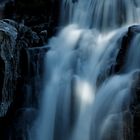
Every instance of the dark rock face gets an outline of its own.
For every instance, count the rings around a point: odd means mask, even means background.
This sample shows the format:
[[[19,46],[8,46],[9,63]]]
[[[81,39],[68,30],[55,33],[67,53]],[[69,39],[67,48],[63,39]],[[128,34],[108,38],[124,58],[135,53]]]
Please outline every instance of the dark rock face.
[[[35,0],[26,1],[24,0],[16,0],[14,1],[10,0],[10,1],[6,3],[4,13],[4,18],[13,19],[18,22],[20,23],[22,22],[29,27],[30,27],[35,31],[37,32],[39,29],[39,32],[38,33],[43,30],[47,30],[48,32],[48,37],[50,37],[55,34],[55,29],[58,25],[59,16],[60,0],[39,0],[41,1]]]
[[[30,135],[30,129],[33,122],[33,120],[35,120],[36,115],[37,117],[37,111],[33,108],[24,108],[17,110],[17,111],[14,115],[13,122],[12,120],[11,127],[9,129],[10,136],[9,134],[8,139],[17,140],[22,140],[26,139],[25,140],[29,139]]]
[[[1,111],[0,116],[2,116],[7,112],[5,112],[8,108],[10,105],[12,101],[12,97],[15,90],[15,83],[17,79],[17,75],[18,59],[17,60],[18,56],[17,49],[15,46],[16,42],[17,34],[16,28],[15,28],[8,24],[2,21],[0,23],[0,34],[1,38],[0,39],[1,44],[0,51],[1,55],[1,60],[3,60],[5,68],[4,73],[4,80],[2,80],[3,82],[2,91],[1,95],[2,95],[1,99],[1,103],[0,105]],[[9,89],[6,88],[9,87]]]
[[[134,25],[130,27],[129,27],[127,32],[120,38],[119,38],[117,43],[119,50],[117,54],[117,55],[116,59],[114,63],[109,65],[108,67],[103,70],[105,71],[102,71],[98,78],[97,82],[97,86],[98,86],[103,83],[101,82],[103,81],[107,78],[113,74],[118,74],[124,70],[124,68],[126,60],[128,49],[130,48],[131,44],[131,43],[135,37],[136,35],[140,33],[140,25]]]
[[[12,57],[8,59],[9,68],[11,72],[10,82],[6,80],[7,84],[11,82],[11,89],[5,82],[5,87],[9,88],[9,92],[6,94],[11,95],[8,99],[10,102],[8,106],[6,99],[1,92],[3,90],[4,80],[8,73],[5,74],[6,69],[7,65],[6,61],[0,56],[0,74],[1,72],[0,81],[0,103],[3,99],[6,107],[1,107],[3,108],[3,112],[0,117],[0,140],[7,140],[9,139],[14,140],[19,140],[26,139],[31,136],[29,136],[28,131],[30,128],[29,124],[31,124],[36,116],[36,110],[38,103],[39,94],[42,89],[43,70],[42,68],[44,61],[44,55],[49,49],[45,47],[39,47],[47,43],[49,37],[50,37],[56,33],[56,29],[58,25],[60,1],[58,0],[39,0],[41,1],[33,0],[26,1],[24,0],[17,0],[13,1],[11,0],[6,3],[5,8],[3,12],[3,17],[6,18],[2,20],[6,27],[10,26],[12,30],[15,30],[16,36],[13,40],[16,43],[12,45],[14,49],[15,54],[13,59]],[[11,36],[5,31],[1,33],[3,33],[7,36]],[[16,63],[16,67],[12,65]],[[30,120],[29,116],[33,116]],[[4,44],[3,39],[1,44]],[[12,58],[13,63],[10,62]],[[11,42],[10,38],[8,42]],[[11,50],[8,51],[11,53]],[[16,78],[14,78],[16,74]],[[2,112],[1,108],[0,112]]]
[[[134,135],[133,133],[134,137],[134,140],[139,140],[140,138],[140,132],[139,134],[140,130],[140,72],[136,72],[134,76],[133,80],[132,95],[133,93],[132,98],[133,96],[132,101],[132,102],[130,106],[130,109],[133,115],[133,129]]]
[[[43,73],[42,69],[44,61],[44,56],[46,52],[50,49],[46,47],[38,47],[45,44],[45,38],[47,38],[46,34],[42,30],[42,34],[38,34],[28,27],[17,23],[12,20],[0,20],[0,41],[1,45],[0,50],[0,72],[2,76],[0,78],[0,108],[0,132],[1,130],[0,138],[6,140],[10,139],[14,140],[18,140],[27,139],[25,136],[29,137],[28,131],[30,128],[30,126],[35,118],[37,113],[36,109],[38,104],[38,100],[42,86]]]
[[[130,27],[129,26],[128,31],[124,37],[123,36],[121,47],[118,54],[116,61],[116,65],[114,67],[115,72],[117,73],[121,71],[122,69],[123,71],[123,67],[125,63],[125,60],[127,52],[130,47],[132,41],[135,36],[140,33],[140,27],[139,25],[135,25]]]
[[[140,73],[139,71],[135,71],[137,72],[134,72],[132,78],[133,76],[131,91],[131,98],[129,107],[126,108],[124,104],[123,111],[123,122],[122,122],[124,126],[123,125],[124,139],[126,140],[130,140],[134,139],[135,140],[139,140],[140,138],[140,99]],[[120,42],[120,48],[116,58],[116,64],[115,62],[112,66],[111,64],[107,69],[105,69],[98,78],[97,86],[100,86],[105,79],[113,74],[119,74],[119,73],[124,71],[124,66],[125,66],[128,49],[129,49],[133,40],[136,36],[136,35],[140,34],[140,27],[139,25],[136,25],[129,27],[128,30],[124,36],[119,40]],[[107,135],[108,137],[106,138],[107,140],[112,139],[114,140],[114,135],[118,132],[116,132],[112,130],[113,135]]]
[[[140,129],[140,96],[139,97],[140,89],[140,75],[139,71],[138,71],[133,74],[133,79],[131,93],[131,98],[129,110],[129,114],[128,112],[124,114],[124,128],[126,131],[124,132],[126,132],[124,136],[126,137],[124,138],[128,140],[130,139],[139,140],[140,138],[140,133],[139,135]],[[115,73],[119,73],[119,72],[124,70],[125,60],[127,52],[130,47],[131,43],[132,42],[134,37],[138,34],[140,34],[140,27],[139,25],[135,25],[130,27],[129,26],[127,34],[123,37],[121,48],[118,54],[116,61],[116,65],[114,67]],[[130,137],[129,134],[132,134],[133,138]]]
[[[119,37],[116,42],[116,47],[114,47],[118,49],[116,51],[116,49],[111,51],[110,55],[108,55],[108,59],[105,63],[104,61],[105,64],[104,69],[101,70],[97,80],[97,86],[100,86],[104,80],[105,80],[109,77],[118,72],[116,71],[119,59],[121,59],[120,56],[118,56],[120,52],[123,53],[121,50],[123,46],[122,45],[124,35],[123,37],[123,35]]]

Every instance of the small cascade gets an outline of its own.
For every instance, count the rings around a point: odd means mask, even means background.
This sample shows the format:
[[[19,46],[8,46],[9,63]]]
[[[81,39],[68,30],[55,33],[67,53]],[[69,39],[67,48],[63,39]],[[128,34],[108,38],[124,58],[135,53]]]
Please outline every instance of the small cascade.
[[[112,0],[87,0],[88,1],[80,0],[62,0],[62,6],[61,10],[62,15],[61,16],[61,20],[62,24],[66,24],[75,23],[79,25],[80,26],[90,28],[95,28],[101,30],[107,31],[110,30],[115,29],[126,24],[130,25],[134,23],[139,23],[140,19],[139,20],[139,15],[140,9],[138,0]],[[110,12],[111,10],[111,14]]]
[[[46,53],[49,49],[50,48],[44,47],[37,47],[35,48],[30,48],[26,49],[27,57],[28,61],[27,68],[27,76],[28,78],[26,79],[30,79],[30,80],[26,82],[25,86],[27,90],[26,93],[27,93],[27,97],[26,101],[28,101],[24,104],[29,105],[36,106],[37,104],[37,98],[39,98],[39,94],[37,94],[41,92],[42,84],[42,77],[44,76],[44,72],[42,67],[44,64],[44,57]]]
[[[47,46],[50,46],[50,50],[46,53],[45,62],[44,90],[43,93],[38,117],[31,131],[31,139],[34,140],[127,140],[133,140],[133,125],[135,121],[132,112],[131,106],[133,103],[133,90],[136,85],[134,82],[136,75],[139,75],[140,69],[139,58],[140,56],[139,51],[139,44],[140,34],[139,25],[134,25],[140,23],[140,9],[138,0],[78,0],[61,0],[61,15],[60,19],[61,23],[64,27],[57,35],[51,38]]]

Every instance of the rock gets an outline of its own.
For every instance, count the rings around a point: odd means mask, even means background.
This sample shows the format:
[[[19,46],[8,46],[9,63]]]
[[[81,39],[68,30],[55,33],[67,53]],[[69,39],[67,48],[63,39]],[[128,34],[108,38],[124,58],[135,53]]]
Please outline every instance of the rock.
[[[140,27],[139,25],[135,25],[130,27],[129,26],[128,31],[123,38],[122,41],[121,47],[117,56],[116,60],[116,64],[114,66],[114,72],[117,73],[118,73],[122,70],[125,63],[126,55],[129,48],[130,48],[131,42],[135,36],[135,35],[140,33]]]
[[[42,67],[44,63],[44,56],[49,49],[49,47],[41,47],[45,44],[47,33],[46,29],[41,31],[42,32],[37,33],[30,28],[22,24],[18,24],[18,23],[12,20],[6,19],[2,19],[4,20],[0,20],[0,44],[1,42],[0,51],[0,75],[1,73],[0,80],[0,131],[3,132],[0,136],[0,138],[7,139],[17,140],[26,139],[24,136],[25,132],[27,137],[29,133],[25,130],[29,130],[30,126],[26,124],[31,124],[31,120],[34,120],[36,116],[33,110],[38,107],[38,99],[40,95],[42,88],[43,74]],[[31,116],[31,118],[28,117]]]
[[[134,72],[132,76],[132,81],[130,81],[132,85],[130,93],[131,92],[130,104],[128,108],[128,110],[123,109],[124,113],[123,118],[124,127],[123,129],[124,135],[124,139],[127,140],[131,139],[130,140],[134,139],[135,140],[139,140],[140,138],[140,101],[140,71],[138,70]],[[127,32],[123,38],[122,41],[121,45],[121,49],[120,49],[116,60],[116,64],[114,66],[110,67],[108,76],[109,76],[113,73],[118,73],[119,75],[119,72],[123,71],[124,66],[125,64],[126,56],[127,52],[130,47],[132,41],[135,36],[140,33],[140,25],[130,26]],[[105,80],[105,75],[103,72],[100,78],[99,76],[98,86]],[[107,140],[109,139],[109,135],[108,134]],[[114,71],[111,70],[113,69]],[[124,104],[123,107],[125,106]],[[114,140],[113,137],[112,139]]]
[[[3,19],[1,20],[11,25],[12,26],[14,26],[17,30],[19,26],[19,24],[13,20],[9,19]]]
[[[1,45],[0,50],[0,61],[1,67],[0,71],[2,76],[1,77],[1,85],[0,89],[2,90],[2,94],[0,96],[0,103],[1,101],[0,108],[0,116],[2,116],[6,114],[13,100],[18,94],[15,93],[22,93],[23,87],[28,84],[30,83],[26,81],[31,77],[28,75],[33,74],[29,72],[30,68],[33,69],[39,68],[39,72],[41,73],[39,65],[38,66],[39,63],[43,65],[43,57],[48,49],[40,47],[32,51],[27,48],[32,48],[44,45],[46,41],[47,36],[47,32],[46,30],[42,31],[39,35],[30,28],[22,24],[19,24],[12,20],[6,19],[2,20],[0,20],[0,41]],[[38,59],[31,60],[30,54],[31,56],[36,55]],[[36,68],[31,68],[30,63],[32,66],[36,66]],[[33,73],[34,76],[38,73]],[[33,51],[33,54],[29,53]],[[32,60],[33,65],[31,63]],[[5,68],[2,67],[4,66]]]
[[[16,46],[17,32],[16,28],[7,23],[3,21],[0,21],[0,41],[1,45],[0,50],[0,55],[1,59],[4,63],[5,68],[4,71],[4,77],[2,89],[1,103],[0,106],[0,116],[3,116],[7,111],[12,101],[13,94],[15,90],[15,86],[18,75],[17,74],[18,62],[18,58],[17,60],[18,55]]]
[[[6,23],[10,24],[10,25],[15,27],[18,33],[18,36],[17,41],[20,42],[20,46],[22,44],[25,49],[26,46],[26,48],[42,46],[42,45],[46,44],[48,38],[47,37],[47,30],[43,30],[46,28],[42,25],[44,27],[40,27],[38,30],[36,29],[37,27],[36,28],[32,28],[32,29],[28,27],[23,24],[19,24],[16,22],[12,20],[8,19],[3,19],[2,21],[6,22]]]
[[[124,140],[132,140],[133,138],[133,116],[131,112],[127,110],[123,112],[123,132]]]
[[[22,0],[18,1],[18,0],[13,1],[11,0],[7,2],[5,6],[4,18],[8,18],[13,19],[19,23],[23,23],[27,26],[31,28],[36,32],[39,33],[43,30],[47,30],[48,32],[48,37],[50,37],[56,33],[54,30],[58,25],[60,7],[60,1],[58,0],[53,1],[51,0],[40,0],[39,2],[35,0],[28,1]],[[38,31],[38,32],[36,31],[37,29]],[[41,26],[41,30],[40,28]],[[33,3],[35,4],[32,4]]]
[[[41,46],[39,44],[39,39],[40,39],[36,32],[33,31],[28,27],[21,24],[20,24],[18,28],[18,33],[17,44],[20,44],[21,46],[21,43],[24,48],[28,48],[37,46]]]
[[[97,83],[96,82],[97,86],[100,86],[104,80],[113,74],[118,73],[122,71],[125,65],[125,62],[128,50],[130,47],[132,41],[135,36],[140,33],[140,25],[132,25],[134,26],[130,26],[124,36],[122,36],[119,40],[118,38],[118,42],[120,42],[120,46],[118,46],[118,48],[120,47],[119,51],[116,58],[116,62],[112,64],[108,65],[107,63],[106,66],[103,70],[104,71],[99,72],[102,73],[98,76]]]
[[[13,17],[15,13],[16,8],[15,10],[15,4],[13,0],[9,0],[7,3],[7,0],[5,6],[4,10],[4,14],[6,18],[13,18]]]
[[[131,97],[132,95],[131,99],[130,108],[131,113],[133,116],[133,131],[132,129],[133,135],[133,139],[135,140],[139,140],[140,138],[140,133],[139,135],[140,129],[140,71],[136,71],[133,75],[133,79],[132,83],[134,84],[132,84],[131,95],[132,93]]]
[[[42,30],[44,31],[41,31],[39,35],[42,43],[45,45],[47,42],[47,33],[48,35],[47,30]]]
[[[31,134],[30,133],[31,126],[32,126],[35,119],[37,115],[37,113],[36,109],[32,108],[22,108],[18,110],[17,110],[15,114],[13,119],[12,126],[9,131],[10,131],[9,134],[9,139],[18,140],[20,140],[29,139]]]

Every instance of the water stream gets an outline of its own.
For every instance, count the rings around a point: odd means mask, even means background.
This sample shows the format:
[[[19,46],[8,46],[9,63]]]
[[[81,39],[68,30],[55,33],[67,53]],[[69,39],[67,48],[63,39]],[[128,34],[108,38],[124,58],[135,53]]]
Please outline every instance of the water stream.
[[[137,0],[61,0],[61,15],[60,22],[64,27],[56,36],[51,38],[48,45],[52,48],[50,50],[46,55],[45,68],[46,73],[44,79],[44,89],[43,96],[41,100],[39,115],[35,125],[36,128],[33,132],[33,140],[125,140],[124,114],[129,113],[129,107],[131,100],[131,90],[133,77],[140,69],[140,65],[138,61],[140,58],[139,50],[140,40],[140,35],[136,35],[132,41],[126,55],[123,68],[118,74],[112,71],[111,75],[108,71],[115,65],[118,54],[122,44],[122,40],[128,29],[128,26],[139,23],[140,19],[140,2]],[[98,80],[101,76],[105,77],[101,80]],[[132,135],[130,135],[130,140],[131,140]]]

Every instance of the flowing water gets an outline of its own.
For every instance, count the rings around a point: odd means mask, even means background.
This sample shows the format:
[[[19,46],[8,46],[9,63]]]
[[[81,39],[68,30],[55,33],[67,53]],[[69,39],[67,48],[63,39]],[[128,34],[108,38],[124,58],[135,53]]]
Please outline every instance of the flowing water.
[[[125,140],[124,115],[127,111],[129,115],[129,107],[131,100],[131,91],[133,76],[140,70],[140,65],[138,61],[140,58],[139,49],[140,41],[140,35],[136,35],[132,41],[126,55],[124,65],[121,71],[117,74],[112,70],[111,75],[109,71],[117,62],[116,61],[122,42],[123,37],[126,33],[128,29],[127,27],[134,24],[138,24],[140,20],[140,2],[137,0],[61,0],[61,14],[60,23],[65,27],[54,37],[52,37],[48,45],[51,47],[50,51],[46,53],[45,69],[46,73],[44,79],[44,89],[43,96],[41,100],[39,115],[35,125],[36,128],[33,132],[33,140]],[[131,136],[128,139],[132,140],[132,134],[126,134]],[[104,77],[101,81],[99,77]],[[131,120],[130,122],[130,128],[131,126]]]

